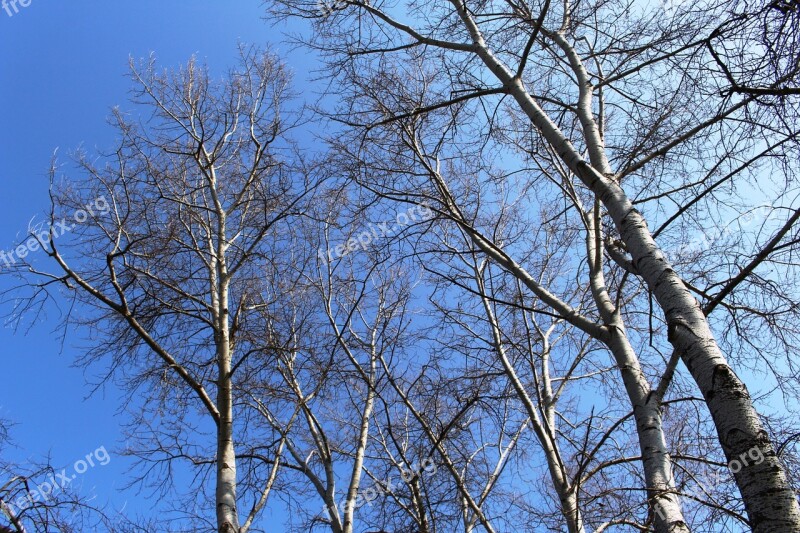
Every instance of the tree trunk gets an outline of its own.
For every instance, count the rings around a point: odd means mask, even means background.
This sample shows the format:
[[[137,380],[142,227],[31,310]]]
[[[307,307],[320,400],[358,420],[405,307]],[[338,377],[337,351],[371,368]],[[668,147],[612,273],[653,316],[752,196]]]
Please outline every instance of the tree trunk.
[[[667,450],[662,421],[660,401],[653,392],[641,368],[638,360],[625,334],[624,325],[620,323],[610,328],[612,338],[607,344],[614,355],[622,376],[625,387],[632,406],[642,460],[649,504],[654,514],[654,529],[656,533],[687,533],[691,531],[684,518],[679,498],[676,493],[671,461]]]
[[[655,533],[689,533],[690,529],[685,520],[676,492],[671,460],[667,450],[660,407],[661,398],[654,394],[649,382],[641,367],[640,360],[629,340],[624,323],[608,292],[604,274],[599,202],[595,199],[595,204],[585,217],[587,227],[586,244],[590,276],[591,292],[608,333],[603,340],[613,355],[620,372],[633,412],[644,472],[649,506],[654,516]],[[596,157],[599,165],[608,166],[604,155],[599,153]],[[599,135],[593,135],[600,142]]]
[[[641,214],[636,211],[620,187],[609,179],[594,176],[594,181],[586,179],[598,193],[614,221],[633,259],[634,265],[653,293],[665,315],[668,326],[668,339],[678,352],[696,382],[708,405],[724,452],[742,495],[752,528],[755,533],[797,533],[800,529],[800,511],[795,494],[778,459],[769,436],[763,427],[745,386],[727,363],[714,338],[706,318],[697,302],[654,241]]]
[[[226,214],[217,193],[216,187],[218,182],[215,169],[212,165],[209,173],[212,197],[217,214],[215,257],[211,274],[212,303],[214,307],[216,356],[218,369],[218,383],[217,404],[219,412],[219,422],[217,430],[216,493],[216,514],[219,533],[240,533],[240,528],[237,506],[237,474],[236,455],[233,437],[232,359],[233,355],[230,322],[230,287],[231,281],[228,269],[226,253],[229,247]]]
[[[364,409],[362,415],[357,447],[352,469],[351,477],[344,512],[343,533],[353,533],[354,527],[355,504],[358,495],[369,438],[369,428],[376,394],[375,387],[376,358],[373,352],[370,363],[370,371],[367,386],[367,392]]]
[[[216,509],[218,528],[219,533],[239,533],[240,529],[236,503],[237,487],[237,479],[236,456],[233,435],[232,387],[231,378],[231,351],[228,321],[228,295],[227,286],[221,290],[220,301],[220,342],[217,349],[219,380],[217,403],[220,415],[220,419],[217,432],[216,493]],[[222,274],[223,281],[226,277],[226,273]]]
[[[712,334],[706,317],[697,302],[655,242],[642,215],[637,211],[612,175],[604,175],[584,160],[580,154],[528,92],[522,80],[514,75],[489,49],[477,26],[460,2],[452,1],[475,43],[475,52],[489,69],[503,84],[545,139],[570,169],[600,200],[608,211],[632,257],[634,265],[654,295],[665,315],[668,326],[668,339],[681,356],[707,402],[718,433],[718,437],[742,495],[752,529],[756,533],[796,533],[800,531],[800,507],[770,439],[762,424],[746,388],[727,363]],[[749,454],[764,459],[756,463]]]
[[[240,529],[236,504],[237,483],[236,457],[233,439],[232,422],[232,409],[230,380],[225,380],[225,383],[220,385],[217,403],[220,411],[220,422],[218,428],[216,482],[216,513],[219,533],[239,533]]]

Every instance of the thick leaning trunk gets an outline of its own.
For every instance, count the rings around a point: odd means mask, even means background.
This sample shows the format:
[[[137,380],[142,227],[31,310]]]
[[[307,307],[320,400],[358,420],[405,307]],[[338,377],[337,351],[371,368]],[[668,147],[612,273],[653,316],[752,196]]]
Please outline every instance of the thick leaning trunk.
[[[729,463],[739,462],[741,470],[734,474],[748,514],[750,525],[755,533],[797,533],[800,529],[800,511],[795,494],[745,386],[728,364],[719,348],[698,302],[690,293],[652,237],[644,219],[611,176],[604,176],[583,160],[573,146],[569,143],[532,100],[518,79],[514,92],[517,100],[530,110],[534,122],[581,181],[597,195],[611,216],[633,260],[634,266],[655,297],[665,316],[668,327],[668,340],[677,350],[707,402],[722,448]],[[757,450],[756,456],[765,458],[760,464],[742,458]]]
[[[757,533],[797,533],[800,529],[800,508],[793,490],[744,384],[727,363],[713,336],[706,317],[697,301],[690,293],[652,237],[641,214],[636,211],[620,187],[609,179],[596,176],[585,180],[598,194],[615,223],[633,259],[634,265],[653,293],[665,315],[668,326],[668,340],[676,349],[703,394],[712,416],[722,448],[730,465],[739,464],[742,468],[733,474],[743,497],[752,530]],[[751,458],[755,449],[757,457],[764,457],[758,464]]]
[[[728,365],[711,332],[705,315],[652,237],[643,218],[611,176],[604,176],[583,160],[577,151],[531,98],[523,84],[498,63],[494,63],[494,70],[502,69],[515,99],[528,114],[532,121],[581,181],[598,196],[614,221],[640,275],[651,290],[665,315],[669,330],[668,340],[678,351],[706,400],[716,427],[720,443],[728,461],[740,461],[750,450],[758,450],[765,460],[758,464],[748,461],[735,476],[745,504],[751,526],[756,533],[797,533],[800,529],[800,512],[795,495],[768,435],[762,425],[745,386]]]
[[[721,446],[730,465],[737,460],[742,467],[734,475],[745,505],[751,527],[755,533],[800,533],[800,507],[771,441],[761,422],[745,386],[727,363],[711,332],[709,324],[697,301],[690,293],[654,240],[643,217],[634,207],[612,175],[604,175],[587,162],[530,95],[521,79],[513,74],[490,50],[475,23],[459,1],[452,1],[471,36],[476,54],[505,87],[541,134],[570,169],[600,200],[612,218],[633,260],[634,265],[654,296],[665,315],[668,326],[668,339],[680,355],[707,402]],[[741,460],[754,450],[765,459],[758,463]]]

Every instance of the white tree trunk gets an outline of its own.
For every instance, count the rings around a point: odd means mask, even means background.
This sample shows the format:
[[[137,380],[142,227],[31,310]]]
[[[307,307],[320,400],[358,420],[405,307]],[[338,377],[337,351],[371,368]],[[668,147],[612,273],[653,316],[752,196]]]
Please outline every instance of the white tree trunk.
[[[608,293],[604,275],[599,205],[595,200],[595,205],[585,216],[587,233],[586,245],[590,276],[591,291],[608,333],[607,337],[602,339],[613,355],[620,372],[632,408],[642,460],[649,505],[654,514],[655,533],[689,533],[690,531],[682,512],[680,501],[676,494],[672,465],[664,435],[660,404],[661,398],[654,394],[649,382],[641,367],[640,361],[627,336],[625,325]],[[604,156],[598,155],[599,165],[608,166]]]
[[[472,37],[476,53],[488,68],[504,85],[530,120],[569,168],[600,200],[608,211],[631,255],[635,267],[654,295],[664,313],[669,329],[668,339],[681,356],[707,402],[716,427],[720,443],[731,466],[736,460],[741,468],[734,476],[741,492],[752,528],[755,533],[800,533],[800,506],[745,386],[727,363],[714,338],[705,315],[652,237],[643,216],[635,209],[623,190],[610,173],[604,174],[584,160],[581,155],[530,95],[521,79],[515,76],[488,48],[477,26],[458,0],[451,0]],[[759,462],[747,458],[749,453],[764,459]]]
[[[370,364],[370,371],[367,383],[367,390],[363,412],[361,418],[361,422],[356,452],[352,468],[351,478],[347,493],[346,506],[344,510],[343,533],[353,533],[354,527],[354,517],[356,508],[354,504],[356,501],[362,477],[362,471],[368,443],[369,433],[370,419],[372,415],[375,398],[374,380],[376,363],[376,358],[373,353]]]
[[[660,401],[653,392],[640,366],[639,362],[625,334],[624,326],[620,322],[616,328],[610,328],[612,339],[607,343],[614,355],[621,373],[626,390],[632,406],[643,466],[648,497],[654,516],[656,533],[688,533],[690,530],[683,516],[679,498],[676,494],[671,460],[667,450],[662,421]]]
[[[727,363],[716,342],[699,304],[689,291],[652,238],[643,217],[633,207],[619,186],[607,179],[596,180],[595,187],[602,192],[601,196],[633,258],[634,265],[653,293],[665,315],[668,326],[668,339],[678,352],[700,389],[708,405],[724,452],[733,471],[741,468],[734,476],[742,494],[753,531],[757,533],[800,532],[800,509],[794,492],[777,457],[769,436],[763,427],[745,386]],[[751,457],[764,457],[759,463]]]
[[[232,359],[228,318],[229,313],[228,302],[227,273],[222,267],[221,278],[222,289],[219,300],[219,336],[217,349],[218,385],[217,404],[220,416],[217,430],[216,493],[216,513],[219,533],[239,533],[240,528],[236,501],[237,491],[237,472],[235,448],[233,438],[233,417],[231,371]]]
[[[232,409],[230,381],[226,379],[227,383],[219,387],[218,402],[220,413],[220,423],[218,427],[217,457],[216,506],[216,511],[219,533],[238,533],[240,529],[236,504],[237,486],[237,480],[236,457],[233,439],[232,424]]]
[[[214,256],[211,272],[211,289],[215,328],[216,357],[218,370],[217,381],[217,407],[220,414],[217,429],[216,486],[215,492],[217,524],[219,533],[241,533],[237,505],[237,474],[236,455],[233,436],[232,350],[230,323],[230,280],[226,255],[229,247],[227,228],[226,212],[217,194],[217,177],[215,168],[211,164],[208,177],[213,202],[217,217],[213,250]],[[210,161],[207,153],[205,158]]]

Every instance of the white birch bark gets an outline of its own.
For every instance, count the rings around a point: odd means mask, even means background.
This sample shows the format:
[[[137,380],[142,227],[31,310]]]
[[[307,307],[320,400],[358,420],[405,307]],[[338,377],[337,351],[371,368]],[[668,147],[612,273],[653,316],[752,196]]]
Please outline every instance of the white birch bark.
[[[494,55],[485,42],[477,25],[458,0],[451,0],[470,34],[474,45],[473,51],[503,84],[540,133],[583,184],[597,195],[614,222],[639,274],[652,292],[665,315],[669,330],[668,340],[677,350],[707,402],[724,452],[729,462],[738,461],[741,467],[735,478],[742,495],[753,531],[757,533],[795,533],[800,530],[800,507],[795,494],[745,386],[728,364],[717,344],[701,308],[652,237],[644,218],[635,208],[612,174],[587,162],[530,95],[521,79],[517,77]],[[757,450],[763,462],[741,461],[752,450]],[[588,151],[601,148],[594,145]]]
[[[210,192],[216,213],[216,224],[213,240],[214,246],[209,248],[214,251],[211,273],[211,287],[213,311],[215,323],[215,339],[218,374],[216,403],[219,413],[217,428],[216,485],[215,489],[217,526],[219,533],[239,533],[240,529],[236,498],[237,490],[237,478],[236,455],[233,437],[233,403],[231,378],[232,364],[232,350],[230,334],[230,299],[229,295],[230,283],[226,255],[229,246],[226,223],[226,212],[217,193],[217,176],[213,164],[210,164],[207,176]],[[205,153],[206,160],[210,160],[209,154]]]
[[[677,496],[671,461],[666,445],[661,412],[660,397],[654,393],[641,367],[639,359],[627,335],[625,325],[607,290],[603,269],[602,238],[600,232],[599,207],[597,203],[584,217],[587,228],[586,238],[591,290],[608,333],[604,341],[613,355],[620,372],[633,412],[642,460],[649,503],[654,515],[655,533],[686,533],[690,531],[682,512],[680,501]]]

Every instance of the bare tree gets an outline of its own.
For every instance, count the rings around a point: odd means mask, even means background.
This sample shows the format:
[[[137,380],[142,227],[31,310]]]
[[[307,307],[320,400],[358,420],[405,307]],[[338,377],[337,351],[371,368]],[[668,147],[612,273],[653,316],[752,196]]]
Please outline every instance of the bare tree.
[[[107,515],[95,504],[93,496],[81,494],[71,485],[60,479],[58,470],[49,458],[22,464],[0,459],[0,533],[22,533],[40,531],[71,533],[97,527],[107,520]],[[0,454],[6,454],[8,446],[14,446],[7,431],[11,426],[10,422],[0,419]]]
[[[213,82],[208,71],[193,60],[177,72],[159,71],[153,60],[133,67],[134,101],[145,113],[140,122],[115,109],[113,122],[121,138],[117,149],[99,160],[81,153],[77,160],[85,179],[59,185],[55,167],[49,230],[33,231],[28,243],[37,243],[48,263],[29,256],[13,270],[29,298],[18,300],[17,315],[40,310],[48,298],[65,297],[71,307],[64,325],[88,327],[96,343],[83,362],[103,361],[132,394],[143,397],[143,409],[132,420],[139,436],[128,450],[145,464],[140,481],[154,481],[164,489],[170,487],[172,462],[180,460],[200,469],[200,481],[210,476],[214,521],[214,528],[221,532],[246,532],[264,507],[276,478],[277,461],[267,466],[247,453],[249,447],[272,441],[260,454],[281,457],[284,441],[278,431],[270,441],[249,424],[246,408],[247,388],[280,346],[268,333],[280,329],[279,317],[263,312],[271,291],[266,281],[284,280],[286,252],[294,245],[287,221],[302,215],[316,187],[287,135],[299,120],[289,108],[289,75],[274,55],[242,47],[240,63],[223,82]],[[72,232],[59,241],[54,227],[74,217]],[[189,502],[207,503],[188,492]],[[239,459],[236,447],[244,448],[245,458]]]
[[[448,128],[441,138],[472,146],[513,145],[556,184],[569,202],[581,197],[592,240],[609,244],[588,253],[594,296],[617,354],[629,351],[620,313],[601,278],[607,270],[600,259],[607,253],[656,300],[663,313],[666,337],[675,354],[666,358],[665,380],[652,390],[647,386],[635,394],[658,419],[660,395],[668,385],[676,364],[682,359],[707,403],[727,462],[733,462],[755,449],[765,460],[744,465],[735,475],[754,531],[793,531],[800,527],[800,509],[776,450],[744,384],[730,366],[711,330],[707,313],[730,295],[752,269],[721,283],[714,279],[707,293],[680,276],[666,255],[664,242],[646,223],[660,223],[671,199],[688,190],[696,199],[719,200],[720,187],[758,175],[747,160],[765,162],[796,146],[791,122],[761,107],[751,94],[736,96],[718,89],[731,83],[706,46],[718,30],[718,16],[727,16],[725,6],[685,7],[672,17],[623,2],[587,4],[560,3],[484,2],[473,5],[456,0],[431,4],[408,2],[406,9],[356,1],[338,2],[332,12],[321,14],[309,2],[275,2],[277,13],[316,19],[312,45],[326,52],[343,104],[332,115],[370,135],[354,139],[353,153],[391,134],[391,125],[436,115]],[[648,480],[655,512],[673,505],[671,472],[665,466],[657,477]],[[384,167],[415,168],[397,145],[386,152]],[[416,183],[405,189],[393,186],[405,199],[426,194]],[[557,306],[558,315],[579,321],[573,307]],[[618,362],[625,372],[636,358],[634,353]],[[665,525],[681,528],[682,517],[675,515]],[[508,265],[511,261],[499,253],[492,260]],[[657,455],[667,458],[663,437]],[[779,239],[794,225],[791,217]],[[628,301],[622,290],[616,302]],[[695,296],[709,299],[703,307]],[[442,192],[429,194],[441,200]]]
[[[599,491],[586,490],[599,476],[608,479],[610,468],[640,460],[636,453],[608,459],[601,449],[610,436],[599,431],[600,442],[595,441],[595,426],[605,415],[576,414],[567,424],[581,429],[560,428],[556,419],[557,403],[568,386],[586,386],[584,380],[609,373],[581,367],[587,345],[576,348],[574,359],[557,357],[557,387],[550,378],[553,355],[552,329],[559,320],[545,332],[538,327],[536,314],[501,327],[496,306],[500,301],[523,300],[522,293],[488,295],[482,276],[488,264],[475,258],[485,253],[473,245],[469,233],[442,236],[437,236],[424,254],[418,243],[395,255],[414,258],[422,268],[435,274],[441,257],[454,257],[453,263],[463,264],[463,274],[438,274],[436,305],[427,318],[434,324],[445,321],[442,327],[431,325],[429,336],[439,344],[435,356],[419,354],[419,342],[404,341],[407,357],[387,361],[381,359],[384,372],[379,382],[386,381],[392,386],[378,391],[379,405],[388,412],[376,433],[385,465],[377,467],[377,472],[390,472],[410,448],[416,448],[427,441],[450,481],[444,484],[441,474],[435,487],[424,482],[424,491],[410,485],[407,499],[395,493],[372,515],[374,524],[382,524],[385,529],[408,529],[401,517],[409,519],[422,531],[440,528],[500,530],[515,522],[508,512],[499,515],[493,510],[508,506],[522,510],[519,497],[506,500],[503,474],[508,464],[521,462],[516,456],[521,442],[529,444],[527,426],[531,427],[550,471],[550,482],[558,494],[557,512],[573,531],[583,530],[579,498],[597,503],[590,508],[592,526],[604,528],[636,521],[642,505],[631,504],[629,513],[605,514],[602,501],[608,495],[627,491],[602,482]],[[560,523],[538,509],[537,501],[530,501],[523,512],[540,515],[543,523]],[[457,289],[474,284],[466,299],[476,296],[477,310],[469,310]],[[611,418],[609,431],[629,429],[625,421],[634,418],[623,411],[623,421]],[[361,266],[369,271],[386,269],[386,259]],[[451,367],[460,358],[476,362],[467,370]],[[369,475],[377,481],[389,479],[389,474],[376,475],[375,457]],[[464,338],[450,336],[449,329],[464,327]],[[517,360],[533,369],[521,377]],[[574,450],[569,457],[558,451],[562,443]],[[403,271],[415,271],[415,261],[407,259]],[[444,510],[455,501],[460,501],[458,513]],[[418,232],[426,235],[427,223],[421,223]],[[498,356],[484,358],[487,347]],[[547,255],[549,261],[557,263],[556,254]],[[366,387],[374,387],[373,380],[364,379]],[[653,426],[651,420],[643,419],[643,427]],[[349,228],[353,235],[359,235],[359,228]],[[385,215],[380,203],[374,210]],[[452,519],[461,514],[460,526]],[[399,277],[395,267],[389,277]],[[367,297],[359,292],[355,302]],[[586,289],[578,287],[575,292],[585,294]],[[576,434],[584,429],[593,435]],[[446,303],[454,298],[458,307]],[[375,285],[378,292],[386,281]],[[343,164],[353,160],[346,154]],[[508,407],[499,410],[498,402]]]
[[[729,92],[761,97],[764,103],[783,101],[791,106],[789,99],[800,95],[800,42],[797,37],[800,26],[800,9],[795,1],[765,1],[759,2],[733,2],[727,15],[715,30],[710,34],[706,44],[712,57],[729,84]]]
[[[797,3],[681,5],[670,15],[621,0],[594,3],[444,0],[403,4],[342,0],[325,6],[308,0],[274,0],[278,13],[314,20],[312,44],[328,57],[337,107],[327,114],[340,125],[330,158],[310,164],[288,137],[300,120],[289,105],[289,78],[277,57],[243,48],[240,65],[218,84],[194,60],[178,72],[159,72],[152,61],[133,68],[135,102],[150,111],[142,120],[115,109],[119,145],[110,155],[76,157],[84,179],[60,183],[55,167],[48,226],[32,228],[16,267],[15,318],[38,316],[53,301],[67,306],[63,325],[88,331],[92,348],[80,363],[102,362],[139,402],[129,409],[130,449],[140,466],[135,479],[167,494],[180,493],[172,508],[196,528],[241,533],[256,529],[269,501],[280,494],[295,530],[439,532],[568,530],[707,531],[748,524],[756,532],[799,530],[800,516],[794,491],[798,426],[789,416],[762,416],[734,368],[767,376],[786,402],[798,400],[793,356],[800,337],[796,156]],[[375,242],[392,207],[435,213]],[[164,528],[168,517],[103,522],[122,532]],[[172,471],[181,462],[195,469],[197,490],[176,490]],[[6,513],[10,530],[23,531],[25,517]],[[14,476],[0,495],[25,489]]]

